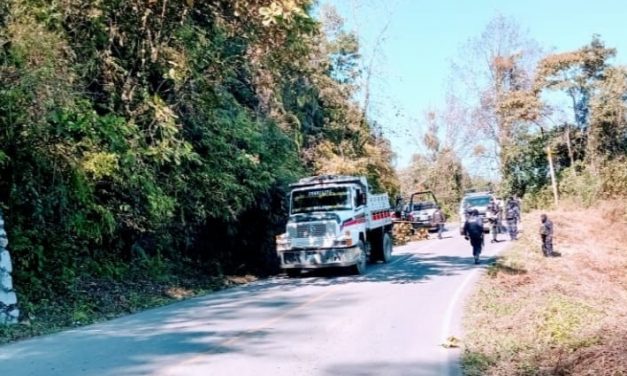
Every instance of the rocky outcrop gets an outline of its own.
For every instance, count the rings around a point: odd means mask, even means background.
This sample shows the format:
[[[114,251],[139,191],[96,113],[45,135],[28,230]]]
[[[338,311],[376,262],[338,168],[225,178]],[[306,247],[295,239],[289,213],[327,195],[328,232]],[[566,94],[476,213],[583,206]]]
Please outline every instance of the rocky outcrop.
[[[11,274],[12,272],[12,265],[10,255],[7,249],[8,241],[6,232],[4,226],[4,220],[1,212],[0,215],[0,325],[4,325],[17,323],[19,315],[19,311],[17,307],[17,298],[13,286]]]

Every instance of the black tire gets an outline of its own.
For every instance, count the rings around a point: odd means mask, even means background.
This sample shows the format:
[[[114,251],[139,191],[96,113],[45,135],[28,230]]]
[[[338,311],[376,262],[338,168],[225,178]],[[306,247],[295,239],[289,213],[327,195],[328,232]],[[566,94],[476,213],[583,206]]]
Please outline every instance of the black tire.
[[[387,233],[383,233],[382,236],[378,236],[371,242],[372,246],[371,261],[374,262],[382,261],[382,262],[386,263],[390,260],[392,251],[393,244],[390,235]]]
[[[382,262],[387,263],[390,261],[393,249],[393,243],[391,237],[388,233],[385,233],[383,237],[382,244],[382,251],[380,259]]]
[[[301,276],[301,269],[295,268],[297,269],[286,269],[285,271],[288,277],[291,278],[296,278]]]
[[[359,260],[356,265],[352,266],[351,269],[352,273],[357,275],[361,275],[365,273],[366,269],[367,262],[367,258],[363,241],[360,240],[358,243],[358,247],[360,250],[360,255]]]

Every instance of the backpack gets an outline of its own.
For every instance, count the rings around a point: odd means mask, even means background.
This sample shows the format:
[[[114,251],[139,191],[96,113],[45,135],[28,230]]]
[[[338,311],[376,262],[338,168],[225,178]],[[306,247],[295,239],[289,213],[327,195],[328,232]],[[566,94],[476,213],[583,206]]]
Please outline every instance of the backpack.
[[[477,216],[473,216],[468,218],[464,226],[464,230],[466,235],[470,237],[470,238],[479,239],[483,237],[483,222],[481,217]]]

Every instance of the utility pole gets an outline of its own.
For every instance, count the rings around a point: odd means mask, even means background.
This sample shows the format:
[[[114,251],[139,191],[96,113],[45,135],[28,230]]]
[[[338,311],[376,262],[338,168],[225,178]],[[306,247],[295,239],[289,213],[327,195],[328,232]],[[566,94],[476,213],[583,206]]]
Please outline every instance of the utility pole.
[[[559,205],[558,191],[557,186],[554,167],[552,159],[552,153],[550,145],[548,145],[547,148],[547,157],[549,165],[550,174],[552,187],[554,198],[554,200],[556,207]]]

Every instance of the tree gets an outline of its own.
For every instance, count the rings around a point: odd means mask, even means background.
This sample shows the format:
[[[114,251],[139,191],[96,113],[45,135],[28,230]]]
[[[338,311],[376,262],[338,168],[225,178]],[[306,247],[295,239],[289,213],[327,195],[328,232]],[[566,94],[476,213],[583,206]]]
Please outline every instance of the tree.
[[[574,120],[578,130],[583,133],[584,140],[589,138],[588,158],[596,165],[598,151],[597,144],[597,124],[590,124],[591,111],[590,104],[592,98],[597,95],[599,86],[606,80],[608,67],[607,60],[616,54],[615,49],[606,47],[596,34],[589,44],[575,51],[548,55],[539,62],[533,90],[538,94],[544,89],[562,91],[571,99]],[[570,154],[572,159],[571,135],[570,128],[566,127],[566,135]]]
[[[274,262],[273,238],[284,220],[283,198],[288,184],[302,175],[327,171],[337,159],[355,172],[369,176],[377,188],[393,192],[396,185],[389,142],[374,131],[353,98],[359,55],[355,36],[340,30],[336,37],[326,39],[320,23],[312,17],[311,0],[266,0],[170,1],[11,0],[0,2],[0,155],[0,203],[6,210],[18,286],[30,286],[26,302],[72,291],[82,277],[103,273],[102,265],[135,264],[149,259],[170,260],[172,265],[193,261],[195,268],[210,262],[232,272],[242,264],[257,272]]]
[[[462,197],[465,180],[468,180],[456,150],[459,141],[458,134],[455,130],[457,125],[454,120],[453,111],[439,112],[433,110],[425,113],[425,120],[426,130],[422,135],[421,142],[425,149],[424,153],[414,155],[409,167],[401,172],[401,188],[404,195],[409,195],[415,191],[426,190],[432,190],[448,211],[452,211]]]
[[[598,167],[602,161],[623,156],[627,154],[627,69],[623,67],[610,67],[605,70],[603,80],[599,82],[596,94],[591,98],[590,105],[591,111],[587,150],[588,157],[592,162],[593,167]]]
[[[453,78],[461,82],[463,88],[454,90],[463,92],[468,99],[467,103],[473,120],[468,125],[466,133],[474,136],[481,148],[498,168],[502,176],[510,157],[508,152],[517,136],[527,130],[524,122],[513,121],[502,104],[507,101],[511,94],[529,90],[532,83],[533,69],[539,55],[537,43],[529,38],[512,19],[499,15],[491,20],[481,35],[477,38],[469,40],[463,52],[464,59],[453,64]]]

